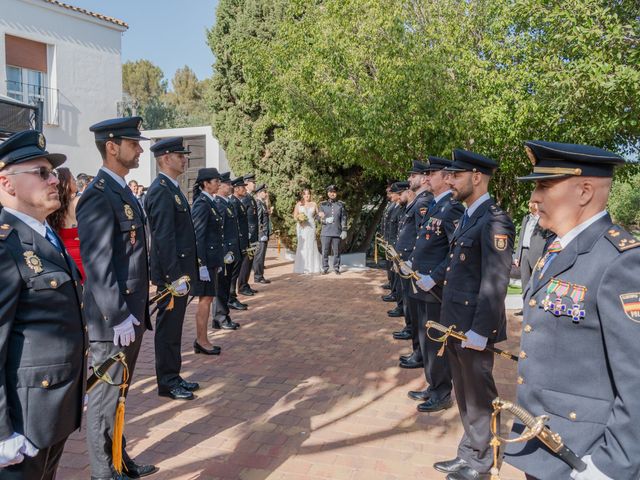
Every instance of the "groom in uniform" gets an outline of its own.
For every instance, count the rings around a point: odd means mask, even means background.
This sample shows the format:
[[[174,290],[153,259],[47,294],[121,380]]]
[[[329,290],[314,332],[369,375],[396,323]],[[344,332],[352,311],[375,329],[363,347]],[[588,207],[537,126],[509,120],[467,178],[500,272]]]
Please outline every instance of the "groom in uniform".
[[[324,201],[320,204],[318,216],[320,217],[322,225],[321,235],[322,255],[322,262],[323,274],[327,274],[329,267],[328,257],[330,246],[333,252],[333,267],[336,274],[340,274],[340,240],[346,239],[347,235],[347,215],[345,206],[342,201],[336,200],[337,192],[335,185],[331,185],[327,187],[328,200]]]

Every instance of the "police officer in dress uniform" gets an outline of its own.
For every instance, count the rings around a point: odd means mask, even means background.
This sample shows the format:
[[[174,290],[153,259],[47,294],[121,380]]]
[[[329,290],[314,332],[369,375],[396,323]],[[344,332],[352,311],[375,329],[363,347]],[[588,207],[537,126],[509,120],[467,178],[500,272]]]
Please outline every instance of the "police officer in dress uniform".
[[[414,270],[419,273],[421,279],[416,282],[416,290],[409,290],[409,296],[417,300],[417,316],[418,336],[421,354],[423,360],[425,377],[429,387],[423,391],[409,391],[409,398],[424,401],[416,408],[421,412],[433,412],[449,408],[454,404],[451,398],[452,381],[451,374],[446,358],[436,355],[442,345],[429,339],[426,334],[425,325],[428,320],[439,321],[441,308],[442,286],[448,262],[449,244],[457,224],[464,211],[462,204],[452,198],[452,193],[447,182],[449,173],[443,170],[451,165],[451,161],[437,157],[429,156],[428,188],[434,197],[429,204],[428,209],[418,229],[416,242],[410,261]]]
[[[68,436],[81,426],[88,342],[81,304],[82,292],[80,272],[59,238],[46,223],[46,217],[60,207],[57,189],[58,180],[52,169],[60,166],[66,159],[65,155],[46,152],[44,135],[37,131],[23,131],[10,136],[0,147],[0,203],[4,206],[0,215],[0,276],[2,280],[0,297],[0,406],[0,479],[53,480]]]
[[[198,306],[196,314],[196,323],[197,337],[193,345],[195,354],[217,355],[221,353],[221,348],[210,343],[207,334],[207,325],[213,299],[217,294],[218,284],[218,271],[223,268],[223,226],[224,220],[217,210],[213,199],[220,186],[220,174],[216,168],[202,168],[198,172],[193,191],[193,202],[191,210],[196,239],[198,263],[199,267],[199,280],[192,283],[191,295],[198,297]]]
[[[267,204],[268,192],[266,184],[262,184],[256,189],[257,203],[258,233],[258,247],[253,261],[254,277],[254,282],[268,284],[272,282],[264,277],[265,261],[269,237],[271,233],[270,210]]]
[[[417,237],[417,229],[428,209],[429,203],[434,197],[428,190],[429,164],[418,161],[414,161],[408,177],[410,190],[415,193],[415,198],[406,206],[402,221],[401,227],[396,245],[396,249],[404,262],[409,261],[408,268],[412,268],[409,258],[413,251]],[[403,295],[405,326],[403,330],[392,334],[395,339],[412,340],[412,354],[404,355],[400,358],[400,368],[423,368],[423,363],[418,336],[417,317],[417,302],[415,298],[408,295],[415,287],[411,279],[400,279]]]
[[[390,186],[390,193],[393,206],[389,214],[388,223],[385,240],[391,245],[395,245],[397,241],[401,221],[407,202],[401,203],[401,197],[403,192],[409,189],[409,182],[396,182]],[[391,291],[389,295],[383,297],[384,302],[390,300],[396,302],[396,307],[386,312],[389,317],[404,317],[404,301],[401,288],[401,280],[393,267],[393,261],[387,262],[390,266],[391,286]]]
[[[85,316],[89,327],[90,346],[93,365],[99,365],[118,352],[124,351],[129,369],[129,385],[131,384],[144,330],[152,330],[148,307],[149,285],[147,244],[144,214],[135,197],[125,182],[125,176],[133,169],[137,168],[142,150],[138,142],[144,139],[139,132],[142,120],[139,116],[106,120],[89,127],[95,136],[95,142],[104,163],[95,178],[82,195],[76,209],[81,255],[86,276],[83,299]],[[126,442],[123,438],[123,457],[127,474],[112,473],[112,460],[111,455],[114,420],[120,389],[101,382],[89,394],[87,417],[87,439],[92,479],[125,479],[149,475],[157,470],[156,466],[136,464],[125,451]],[[122,378],[122,366],[118,363],[110,371],[111,378]]]
[[[219,191],[214,197],[214,203],[218,213],[223,220],[223,268],[218,271],[218,285],[213,314],[213,328],[232,330],[239,328],[240,324],[232,321],[229,315],[229,300],[231,284],[231,276],[233,272],[233,266],[240,257],[238,225],[234,208],[229,198],[232,190],[230,172],[221,174]]]
[[[244,178],[241,176],[232,181],[233,194],[229,198],[230,202],[233,207],[238,227],[239,247],[240,255],[233,264],[233,271],[231,275],[231,283],[229,303],[230,308],[238,310],[247,310],[248,306],[244,303],[240,302],[237,297],[238,284],[242,266],[247,255],[247,249],[249,245],[249,241],[248,218],[246,209],[241,200],[246,194]]]
[[[491,438],[490,428],[491,402],[498,395],[492,373],[494,354],[485,350],[486,345],[506,340],[506,327],[505,300],[509,278],[515,231],[510,217],[496,205],[488,193],[489,180],[498,166],[494,160],[469,151],[453,150],[453,164],[445,170],[452,172],[448,180],[454,199],[465,203],[466,209],[451,239],[448,265],[445,270],[442,295],[441,323],[446,326],[456,325],[456,329],[466,333],[468,342],[448,342],[446,352],[453,378],[455,393],[464,430],[455,460],[436,462],[434,468],[448,474],[448,480],[488,479],[493,457],[489,443]]]
[[[188,200],[181,191],[177,180],[178,176],[184,173],[187,167],[189,150],[183,147],[183,137],[169,137],[156,142],[150,148],[156,158],[159,174],[149,187],[145,200],[145,209],[149,221],[151,241],[150,265],[151,269],[151,280],[160,291],[186,274],[192,282],[197,280],[196,240]],[[182,330],[187,303],[187,284],[182,284],[176,290],[177,296],[169,295],[159,302],[154,342],[155,348],[156,375],[159,395],[178,400],[190,400],[194,398],[193,392],[199,388],[198,383],[185,381],[180,375],[181,365],[181,346]]]
[[[242,196],[241,201],[245,208],[247,216],[249,246],[257,245],[258,239],[258,222],[257,203],[253,195],[256,187],[255,176],[252,172],[244,176],[246,194]],[[238,290],[240,294],[247,296],[252,296],[259,292],[253,289],[249,284],[249,280],[253,263],[253,255],[244,255],[243,261],[238,279]]]
[[[329,267],[328,259],[330,248],[333,254],[333,266],[335,274],[340,274],[340,241],[346,239],[347,235],[347,214],[345,205],[342,201],[336,200],[337,194],[337,189],[335,185],[328,185],[327,190],[328,200],[324,201],[320,203],[318,215],[321,221],[322,226],[320,235],[322,252],[322,273],[327,275]]]
[[[540,226],[554,232],[557,237],[537,264],[525,293],[523,327],[517,382],[517,402],[535,416],[548,415],[548,425],[588,466],[583,472],[574,471],[535,438],[525,443],[514,443],[507,446],[506,461],[526,473],[528,479],[633,480],[640,478],[640,423],[636,420],[640,407],[640,346],[638,341],[640,323],[640,242],[621,227],[614,225],[606,209],[614,167],[625,162],[620,156],[602,149],[588,146],[529,140],[525,147],[533,164],[533,172],[520,180],[536,181],[531,200],[538,205]],[[512,434],[520,436],[524,426],[516,419]]]
[[[395,206],[395,203],[392,199],[391,187],[396,181],[389,180],[385,189],[386,199],[387,203],[383,212],[380,227],[382,237],[387,241],[390,215]],[[384,265],[387,272],[387,283],[381,285],[381,288],[391,290],[392,274],[392,262],[385,260]]]

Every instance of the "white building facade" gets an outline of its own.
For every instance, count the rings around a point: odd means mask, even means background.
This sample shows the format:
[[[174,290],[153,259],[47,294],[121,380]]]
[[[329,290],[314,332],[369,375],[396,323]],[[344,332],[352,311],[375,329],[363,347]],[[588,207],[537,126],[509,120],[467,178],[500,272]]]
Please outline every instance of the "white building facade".
[[[128,28],[127,24],[119,20],[78,8],[53,0],[0,0],[0,94],[28,103],[41,103],[43,112],[43,128],[49,151],[67,154],[67,165],[75,175],[81,172],[95,174],[101,163],[89,126],[104,119],[116,117],[118,113],[118,104],[122,99],[122,76],[121,49],[122,35]]]

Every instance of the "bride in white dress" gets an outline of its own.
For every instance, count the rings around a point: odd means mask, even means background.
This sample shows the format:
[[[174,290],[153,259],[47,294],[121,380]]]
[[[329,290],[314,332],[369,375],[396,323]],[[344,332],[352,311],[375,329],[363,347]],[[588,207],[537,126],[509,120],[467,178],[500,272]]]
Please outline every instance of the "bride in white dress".
[[[297,242],[297,247],[294,266],[294,273],[319,273],[321,269],[322,258],[317,245],[315,219],[318,213],[317,206],[311,199],[310,191],[306,188],[302,193],[302,200],[296,204],[293,214],[296,220]],[[301,221],[302,213],[307,217],[304,221]]]

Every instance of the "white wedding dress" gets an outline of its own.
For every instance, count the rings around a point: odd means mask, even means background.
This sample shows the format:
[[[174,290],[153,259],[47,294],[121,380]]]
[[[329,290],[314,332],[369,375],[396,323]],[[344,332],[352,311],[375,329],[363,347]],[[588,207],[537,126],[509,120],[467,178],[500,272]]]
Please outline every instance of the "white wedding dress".
[[[308,207],[298,206],[298,211],[306,214],[308,219],[305,223],[297,222],[296,227],[298,241],[294,265],[294,273],[317,273],[321,272],[322,258],[318,249],[316,237],[316,225],[314,217],[316,213],[314,206]]]

